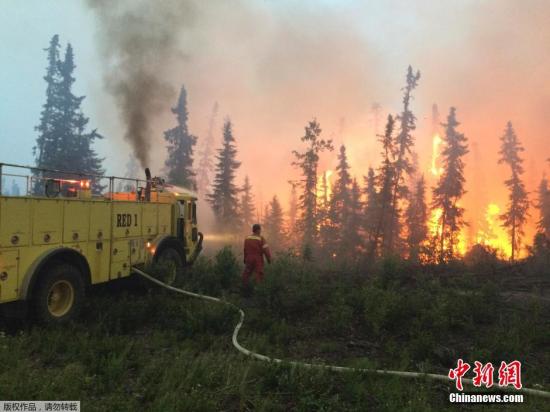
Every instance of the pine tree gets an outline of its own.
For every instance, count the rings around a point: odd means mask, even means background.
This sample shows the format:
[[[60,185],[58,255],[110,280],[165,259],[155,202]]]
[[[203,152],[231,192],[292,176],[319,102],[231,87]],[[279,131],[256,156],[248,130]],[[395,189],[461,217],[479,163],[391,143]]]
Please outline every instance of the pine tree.
[[[550,191],[548,187],[548,180],[544,176],[539,186],[538,195],[538,199],[537,206],[539,210],[539,220],[537,223],[537,227],[539,232],[545,235],[547,239],[550,239]]]
[[[332,198],[329,198],[329,185],[326,171],[322,174],[321,187],[317,197],[318,202],[317,209],[317,217],[319,232],[319,246],[323,253],[328,253],[332,254],[334,251],[334,244],[335,230],[333,222],[331,218],[331,210],[330,206]]]
[[[223,146],[218,150],[215,179],[212,188],[212,193],[208,194],[207,199],[211,205],[220,227],[224,229],[234,231],[239,228],[238,204],[238,196],[239,190],[235,183],[235,175],[241,163],[236,160],[237,151],[233,134],[231,121],[227,119],[224,124],[223,129]]]
[[[320,126],[316,119],[312,119],[305,128],[305,135],[300,139],[308,145],[307,151],[301,153],[293,151],[296,160],[292,164],[302,170],[303,178],[301,182],[303,192],[300,198],[300,204],[301,214],[299,224],[303,234],[304,255],[310,254],[313,247],[317,239],[318,216],[317,215],[317,171],[319,159],[319,153],[325,150],[333,151],[332,140],[320,139],[321,131]]]
[[[102,166],[103,158],[99,158],[92,145],[95,140],[104,138],[95,129],[90,132],[86,132],[86,127],[89,121],[89,119],[83,115],[80,106],[85,96],[77,97],[72,94],[72,85],[75,80],[72,75],[75,69],[73,51],[69,43],[66,50],[64,61],[61,64],[61,73],[62,77],[61,90],[61,95],[66,103],[64,113],[67,120],[64,123],[69,125],[65,141],[72,142],[76,149],[70,163],[69,170],[77,170],[96,175],[104,175],[105,171]],[[92,179],[92,190],[96,193],[100,193],[104,188],[99,179]]]
[[[427,224],[428,214],[426,202],[426,186],[424,176],[421,176],[417,183],[408,205],[406,213],[407,229],[408,227],[407,240],[409,259],[413,262],[419,262],[423,260],[423,248],[428,236],[428,229]]]
[[[287,233],[294,233],[296,226],[298,218],[298,198],[297,189],[298,183],[294,181],[287,181],[291,186],[291,190],[289,200],[288,212]],[[290,247],[294,247],[298,246],[295,236],[289,237],[288,242]]]
[[[179,98],[176,106],[171,109],[172,113],[176,116],[178,125],[173,128],[164,132],[164,138],[167,143],[167,147],[168,157],[165,162],[167,170],[168,180],[173,184],[196,190],[195,174],[193,170],[193,155],[194,147],[197,141],[197,137],[189,133],[188,126],[187,93],[185,87],[181,86]]]
[[[241,190],[242,194],[240,204],[240,214],[241,220],[243,224],[244,233],[250,232],[255,220],[255,212],[254,197],[252,193],[252,188],[249,179],[246,175],[244,184]]]
[[[516,135],[511,122],[508,121],[504,135],[501,138],[501,144],[499,164],[505,163],[510,167],[511,173],[511,177],[504,182],[509,191],[509,201],[507,210],[500,218],[504,227],[508,230],[510,236],[512,249],[511,252],[511,259],[513,262],[521,247],[521,239],[524,234],[524,225],[528,216],[529,201],[525,186],[520,176],[525,172],[522,165],[523,161],[520,155],[524,150],[519,141]]]
[[[456,248],[458,241],[458,236],[465,224],[463,217],[464,209],[457,204],[464,194],[464,164],[463,157],[468,153],[467,138],[456,130],[459,123],[456,118],[456,109],[451,107],[445,126],[444,147],[441,154],[443,172],[433,190],[432,201],[432,208],[441,210],[441,216],[438,222],[436,249],[440,263],[456,257]]]
[[[75,171],[74,175],[51,173],[40,173],[41,177],[81,178],[84,174],[103,175],[102,159],[98,157],[92,146],[94,140],[103,138],[94,130],[86,132],[89,119],[84,116],[80,107],[85,96],[76,97],[72,92],[72,86],[75,80],[73,74],[75,67],[73,50],[71,45],[67,44],[64,60],[59,60],[59,39],[57,35],[52,38],[47,50],[49,63],[45,79],[47,83],[46,103],[43,107],[40,124],[37,128],[39,135],[34,151],[37,167],[62,170]],[[98,179],[92,179],[92,187],[95,192],[99,192],[104,188]]]
[[[214,163],[212,159],[213,155],[214,137],[214,133],[218,110],[218,103],[215,102],[211,113],[207,135],[203,142],[201,150],[199,153],[199,163],[197,171],[197,188],[199,195],[204,196],[209,190],[211,182],[211,175],[214,170]]]
[[[350,168],[347,159],[345,145],[341,145],[338,157],[338,164],[336,168],[337,178],[333,188],[333,193],[329,207],[329,219],[332,230],[329,237],[334,245],[333,251],[340,255],[344,249],[344,227],[348,220],[350,212],[351,194],[350,196],[351,177],[349,171]]]
[[[40,124],[35,128],[39,133],[33,152],[35,159],[36,166],[40,168],[52,168],[56,165],[55,159],[58,155],[62,146],[60,141],[59,128],[61,121],[60,104],[60,84],[62,80],[59,68],[60,62],[59,51],[60,47],[58,35],[54,35],[50,41],[49,47],[45,50],[48,56],[48,65],[44,79],[47,85],[46,90],[46,102],[43,106],[40,119]],[[48,173],[38,172],[35,174],[38,179],[42,178],[53,177]],[[42,182],[37,181],[34,190],[38,192],[43,185]]]
[[[379,195],[377,191],[376,182],[377,179],[374,171],[372,167],[369,167],[367,176],[365,178],[364,176],[365,186],[364,192],[366,199],[364,211],[364,218],[362,219],[366,240],[366,249],[372,257],[376,252],[376,246],[375,242],[379,225],[380,213],[380,206]]]
[[[358,258],[360,251],[362,251],[362,238],[360,230],[362,226],[362,211],[363,207],[361,199],[361,191],[356,179],[352,179],[347,210],[342,223],[342,236],[340,242],[340,247],[339,256],[348,257],[354,260]]]
[[[393,194],[394,182],[396,178],[396,160],[397,150],[393,135],[395,124],[395,119],[389,114],[384,135],[379,136],[382,147],[381,153],[383,160],[376,177],[376,187],[379,187],[377,198],[377,216],[372,218],[376,225],[370,246],[369,257],[371,259],[375,257],[378,252],[384,255],[393,253],[393,239],[396,238],[400,231],[398,215],[393,213],[395,209],[394,204],[395,200]]]
[[[399,240],[400,230],[398,226],[401,218],[400,202],[407,197],[407,188],[405,184],[405,179],[406,175],[411,175],[414,171],[410,157],[414,141],[412,133],[416,128],[416,118],[410,108],[412,93],[417,86],[420,78],[420,71],[414,73],[412,67],[409,65],[406,78],[406,85],[404,89],[403,102],[403,109],[398,118],[400,128],[395,140],[395,152],[394,171],[392,193],[392,197],[390,205],[390,218],[392,226],[389,231],[387,240],[386,249],[389,253],[393,253]]]
[[[286,236],[284,230],[284,215],[283,210],[277,196],[274,196],[268,206],[266,216],[265,215],[264,231],[267,241],[271,246],[272,250],[276,251],[284,248],[286,244]]]

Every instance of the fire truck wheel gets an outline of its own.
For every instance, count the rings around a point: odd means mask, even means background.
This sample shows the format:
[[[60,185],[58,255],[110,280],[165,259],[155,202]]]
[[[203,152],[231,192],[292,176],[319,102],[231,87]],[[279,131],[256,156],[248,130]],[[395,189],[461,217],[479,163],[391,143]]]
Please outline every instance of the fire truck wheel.
[[[34,307],[36,316],[39,321],[43,323],[65,323],[75,318],[79,313],[84,297],[85,289],[83,280],[79,270],[68,264],[62,263],[56,265],[41,275],[34,294]]]
[[[163,272],[161,280],[165,283],[169,285],[174,285],[176,281],[181,275],[183,271],[184,267],[183,259],[176,249],[171,247],[167,247],[159,253],[157,260]]]

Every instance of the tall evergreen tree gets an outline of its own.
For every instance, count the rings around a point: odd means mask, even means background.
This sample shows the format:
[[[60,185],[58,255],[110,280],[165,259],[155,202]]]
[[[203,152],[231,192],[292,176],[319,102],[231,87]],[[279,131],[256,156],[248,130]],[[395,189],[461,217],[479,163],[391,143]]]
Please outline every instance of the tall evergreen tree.
[[[252,188],[249,179],[246,175],[244,184],[241,190],[242,192],[241,200],[240,205],[240,215],[244,228],[244,232],[246,233],[250,232],[255,220],[255,212],[254,197],[252,193]]]
[[[269,203],[265,217],[264,230],[267,241],[271,246],[274,251],[280,250],[284,248],[286,243],[286,237],[284,229],[284,213],[280,203],[276,195],[275,195]]]
[[[351,195],[350,193],[352,180],[349,171],[350,168],[347,160],[346,149],[342,144],[338,157],[338,164],[336,168],[337,178],[333,187],[333,193],[330,201],[329,210],[329,219],[332,232],[329,237],[334,245],[333,253],[335,251],[339,256],[344,248],[344,243],[348,244],[348,242],[344,242],[344,227],[348,221],[350,211]]]
[[[426,186],[424,176],[421,176],[417,182],[414,191],[411,196],[406,213],[407,229],[407,242],[409,259],[414,262],[422,261],[424,245],[428,236],[428,229],[427,224],[428,214],[426,200]]]
[[[291,186],[291,190],[289,200],[288,211],[287,232],[289,235],[288,239],[289,246],[293,247],[297,247],[298,245],[296,236],[291,236],[290,234],[295,232],[296,226],[298,219],[298,196],[297,189],[298,183],[294,181],[287,181]]]
[[[73,75],[75,67],[73,50],[71,44],[67,45],[63,61],[59,57],[59,37],[56,35],[51,38],[49,49],[46,49],[48,56],[48,66],[45,78],[47,83],[46,96],[46,102],[41,113],[40,123],[36,128],[39,133],[36,145],[33,150],[37,167],[78,172],[73,175],[37,172],[37,177],[80,178],[84,174],[103,175],[102,159],[98,157],[92,146],[94,140],[103,138],[94,130],[86,132],[89,119],[84,116],[81,109],[81,104],[85,97],[73,95],[72,89],[75,79]],[[103,187],[98,179],[93,179],[92,188],[96,192],[100,191]],[[35,190],[43,186],[39,183],[35,186]]]
[[[376,176],[372,167],[369,167],[367,176],[364,177],[365,185],[364,193],[366,198],[364,210],[364,216],[362,220],[366,239],[365,246],[368,253],[369,251],[370,256],[374,256],[376,249],[375,239],[376,239],[380,216],[380,203],[376,183]]]
[[[44,178],[52,177],[63,178],[81,178],[83,174],[103,175],[102,159],[98,157],[92,146],[94,140],[103,138],[96,130],[85,132],[89,119],[85,117],[80,106],[85,97],[73,95],[72,89],[75,79],[73,75],[75,67],[72,45],[68,44],[65,51],[64,60],[59,59],[59,35],[54,35],[50,42],[50,47],[46,50],[48,54],[48,67],[44,78],[47,84],[46,91],[46,100],[40,118],[40,123],[37,127],[39,134],[33,151],[36,158],[37,167],[42,168],[73,171],[78,172],[73,175],[63,174],[52,172],[38,172],[36,176]],[[98,179],[92,179],[92,189],[96,192],[102,191],[103,187]],[[35,186],[35,190],[44,187],[40,182]]]
[[[301,214],[299,223],[302,230],[303,236],[304,255],[309,254],[317,239],[318,216],[317,215],[317,173],[319,158],[319,153],[325,150],[333,151],[332,141],[319,138],[322,130],[316,119],[312,119],[305,128],[305,135],[300,139],[309,145],[305,152],[301,153],[297,151],[293,151],[296,160],[291,164],[301,169],[303,177],[301,183],[303,192],[300,197],[300,204]]]
[[[456,120],[456,109],[451,107],[445,126],[444,148],[441,153],[443,171],[436,185],[433,189],[432,202],[432,208],[441,210],[441,215],[438,223],[436,247],[436,252],[441,262],[456,258],[456,248],[460,231],[465,225],[463,217],[464,209],[457,204],[465,193],[464,184],[464,164],[463,157],[468,153],[467,138],[456,130],[460,123]]]
[[[227,119],[224,124],[223,129],[223,145],[218,151],[215,178],[212,187],[212,193],[208,194],[207,199],[211,205],[218,222],[219,226],[223,229],[235,231],[239,227],[238,204],[238,199],[239,189],[235,183],[235,175],[241,163],[236,160],[237,151],[233,134],[231,121]]]
[[[177,117],[177,126],[164,132],[164,138],[167,143],[167,148],[168,156],[165,162],[167,172],[168,180],[173,184],[196,190],[195,174],[193,170],[193,155],[194,147],[197,141],[197,137],[191,134],[188,129],[187,91],[182,85],[177,105],[171,109],[172,113]]]
[[[538,199],[537,206],[539,210],[539,219],[537,223],[537,227],[539,232],[545,235],[547,239],[550,239],[550,191],[548,187],[548,180],[544,176],[540,183],[538,191]]]
[[[322,174],[321,183],[321,187],[317,197],[318,202],[317,209],[317,217],[319,232],[319,245],[323,253],[333,253],[335,231],[333,219],[331,219],[331,202],[332,198],[329,198],[329,185],[326,171]]]
[[[197,171],[197,188],[199,195],[204,196],[209,190],[211,182],[211,176],[214,170],[213,154],[214,140],[214,133],[218,110],[218,103],[215,102],[211,113],[207,135],[202,144],[201,150],[199,153],[199,163]]]
[[[35,128],[39,133],[33,152],[35,159],[36,166],[42,168],[53,167],[55,158],[60,150],[61,144],[59,137],[58,129],[61,122],[60,104],[60,90],[61,76],[59,68],[60,62],[60,57],[59,53],[60,45],[58,35],[54,35],[50,41],[49,47],[45,50],[47,53],[48,65],[44,79],[46,82],[46,102],[43,106],[40,119],[40,124]],[[51,177],[40,172],[36,172],[37,177]],[[39,181],[35,189],[37,190],[41,186]]]
[[[381,153],[383,160],[376,177],[376,186],[378,187],[377,204],[377,215],[373,220],[376,224],[372,241],[370,245],[369,258],[372,259],[379,253],[385,255],[393,253],[393,240],[398,237],[400,231],[399,218],[398,214],[393,214],[395,209],[394,204],[395,199],[393,195],[394,183],[396,176],[396,163],[397,149],[393,134],[396,120],[389,114],[384,135],[379,136],[382,147]]]
[[[362,238],[360,230],[362,226],[362,211],[363,207],[361,199],[361,191],[358,183],[356,179],[352,179],[350,189],[348,203],[346,207],[347,210],[342,223],[342,236],[340,242],[340,247],[339,256],[346,257],[356,260],[362,250]]]
[[[509,179],[505,180],[505,184],[509,191],[509,200],[508,207],[505,213],[500,216],[503,226],[508,230],[511,241],[511,260],[514,261],[517,254],[520,250],[521,246],[521,239],[524,234],[524,225],[528,216],[528,212],[529,204],[528,195],[521,177],[524,172],[523,165],[523,160],[520,155],[524,150],[516,135],[511,122],[508,121],[504,135],[501,138],[501,144],[499,164],[505,163],[510,167],[511,175]]]
[[[411,110],[410,105],[412,97],[412,93],[417,86],[420,78],[420,71],[414,72],[410,65],[407,70],[406,83],[403,98],[403,109],[398,117],[399,125],[399,132],[396,137],[394,146],[395,150],[394,172],[392,192],[392,198],[390,206],[390,214],[392,226],[388,234],[386,249],[389,253],[393,253],[399,240],[400,230],[398,226],[401,216],[400,202],[407,197],[407,188],[405,184],[405,177],[413,173],[413,166],[410,158],[414,140],[412,133],[416,128],[416,118]]]

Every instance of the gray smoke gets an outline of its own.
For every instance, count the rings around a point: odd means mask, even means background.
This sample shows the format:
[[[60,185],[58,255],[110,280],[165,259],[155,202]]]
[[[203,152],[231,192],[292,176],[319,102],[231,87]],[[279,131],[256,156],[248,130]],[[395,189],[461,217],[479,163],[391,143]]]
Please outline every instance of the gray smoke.
[[[169,76],[170,67],[181,57],[178,47],[178,36],[191,19],[192,8],[186,1],[166,0],[161,1],[129,0],[120,1],[102,0],[86,0],[87,4],[96,14],[99,22],[98,35],[102,55],[105,60],[104,83],[107,90],[115,99],[122,120],[126,128],[124,137],[132,146],[136,157],[144,168],[149,165],[152,136],[152,122],[154,118],[168,109],[169,105],[175,98],[175,90]]]

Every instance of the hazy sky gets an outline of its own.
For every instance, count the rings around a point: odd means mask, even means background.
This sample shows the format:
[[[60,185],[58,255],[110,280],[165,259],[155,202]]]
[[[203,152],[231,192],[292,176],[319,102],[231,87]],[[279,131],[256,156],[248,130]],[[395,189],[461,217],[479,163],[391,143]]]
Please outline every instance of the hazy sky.
[[[437,102],[443,122],[451,104],[456,106],[461,129],[478,149],[467,157],[470,196],[464,201],[474,209],[483,211],[490,200],[504,205],[506,194],[501,183],[507,170],[496,165],[499,140],[507,120],[512,120],[525,147],[528,190],[534,190],[546,167],[544,160],[550,156],[550,129],[546,124],[550,116],[550,2],[541,0],[381,1],[295,1],[269,0],[201,1],[167,0],[150,2],[143,20],[145,36],[151,19],[162,14],[161,10],[185,3],[191,12],[182,18],[175,55],[162,72],[176,91],[184,83],[189,91],[190,130],[200,138],[206,134],[210,110],[215,101],[219,101],[218,131],[225,116],[231,116],[242,162],[240,181],[248,173],[257,193],[264,202],[276,192],[285,199],[288,192],[287,179],[297,177],[290,165],[292,149],[299,149],[305,123],[316,115],[326,135],[348,146],[353,172],[360,179],[369,165],[377,166],[379,148],[373,133],[372,103],[380,102],[383,117],[400,109],[405,70],[410,63],[423,74],[412,107],[418,118],[417,143],[422,171],[428,173],[431,144],[431,106]],[[101,32],[96,13],[80,0],[0,0],[0,161],[32,164],[32,150],[45,90],[44,75],[46,63],[45,48],[53,34],[60,34],[61,43],[72,42],[77,60],[75,93],[87,96],[82,106],[93,127],[106,137],[97,147],[110,173],[122,173],[131,147],[123,140],[124,130],[112,98],[103,86],[103,79],[113,67],[100,54]],[[163,161],[162,131],[173,126],[175,120],[168,110],[175,100],[166,102],[165,115],[151,120],[154,124],[152,167],[158,171]],[[118,1],[113,8],[130,10],[142,1]],[[335,153],[322,159],[322,169],[335,168]]]

